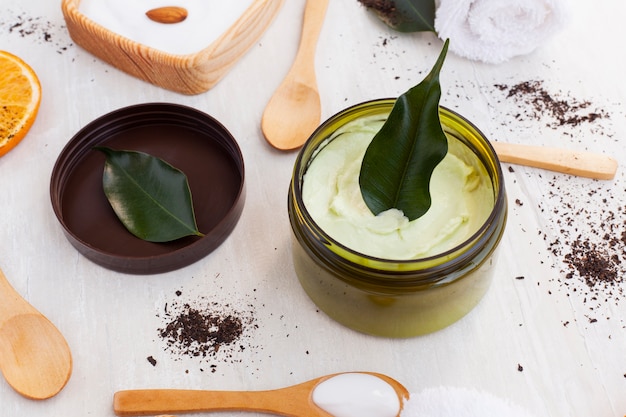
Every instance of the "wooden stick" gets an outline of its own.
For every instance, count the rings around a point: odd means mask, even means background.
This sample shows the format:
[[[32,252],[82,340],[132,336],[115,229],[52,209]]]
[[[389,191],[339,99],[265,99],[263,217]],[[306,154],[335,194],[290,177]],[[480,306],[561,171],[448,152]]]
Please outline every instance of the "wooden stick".
[[[523,165],[574,175],[601,180],[609,180],[614,178],[618,165],[617,161],[607,155],[583,151],[577,151],[558,148],[538,146],[514,144],[498,142],[491,142],[501,162]]]

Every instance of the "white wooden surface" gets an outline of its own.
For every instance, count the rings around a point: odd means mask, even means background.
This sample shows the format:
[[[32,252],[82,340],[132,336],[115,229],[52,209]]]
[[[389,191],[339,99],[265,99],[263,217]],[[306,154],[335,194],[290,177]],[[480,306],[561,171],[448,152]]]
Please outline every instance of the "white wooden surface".
[[[511,400],[539,416],[618,417],[626,415],[626,298],[620,294],[626,284],[593,291],[578,278],[566,279],[567,237],[580,233],[594,241],[611,211],[615,211],[616,238],[622,236],[626,190],[622,169],[614,181],[600,182],[520,167],[505,171],[511,209],[494,284],[481,304],[463,320],[440,332],[407,340],[388,340],[356,334],[320,314],[299,287],[292,268],[286,198],[295,153],[280,153],[267,146],[258,127],[263,108],[289,67],[297,46],[304,0],[289,0],[265,36],[212,91],[196,96],[179,95],[139,81],[92,57],[68,39],[58,2],[5,0],[0,8],[0,48],[21,56],[38,72],[44,91],[38,119],[24,142],[0,160],[0,266],[16,289],[60,328],[72,348],[75,368],[70,382],[58,396],[40,403],[22,398],[0,379],[0,416],[112,416],[112,395],[116,390],[133,388],[268,389],[298,383],[326,373],[355,370],[381,371],[403,382],[411,392],[438,385],[474,387]],[[127,105],[156,101],[174,102],[196,107],[221,120],[238,140],[246,160],[247,203],[237,229],[220,248],[203,260],[179,271],[153,276],[133,276],[115,273],[92,264],[69,246],[51,210],[48,179],[60,149],[81,127],[102,114]],[[626,4],[619,0],[573,1],[572,25],[532,54],[494,67],[449,55],[442,73],[443,104],[465,115],[495,140],[603,151],[625,161],[626,115],[625,52],[626,27],[622,23]],[[353,0],[332,1],[319,43],[317,68],[324,118],[359,101],[398,95],[422,79],[442,46],[432,34],[402,35],[389,30]],[[212,361],[182,358],[167,352],[158,334],[165,302],[202,299],[245,307],[252,304],[258,328],[250,330],[243,351]],[[545,120],[514,118],[521,110],[492,85],[543,79],[546,89],[562,97],[589,101],[610,116],[578,127],[547,129]],[[553,254],[551,242],[560,238],[562,253]],[[576,211],[573,225],[558,224]],[[145,359],[150,355],[158,361],[154,367]],[[623,255],[623,242],[614,250]]]

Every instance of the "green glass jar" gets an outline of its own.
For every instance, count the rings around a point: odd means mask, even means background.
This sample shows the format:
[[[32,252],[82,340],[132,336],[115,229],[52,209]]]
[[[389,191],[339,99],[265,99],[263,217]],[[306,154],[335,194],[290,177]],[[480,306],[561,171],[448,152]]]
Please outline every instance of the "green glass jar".
[[[384,337],[403,338],[429,333],[443,328],[459,320],[475,307],[485,294],[492,280],[497,247],[505,228],[507,213],[507,201],[501,167],[494,150],[481,132],[467,120],[450,110],[440,106],[440,119],[448,140],[450,152],[456,152],[469,163],[476,165],[491,186],[494,204],[486,220],[475,233],[461,244],[442,253],[421,259],[401,260],[383,259],[362,254],[345,246],[329,236],[313,219],[303,201],[302,193],[304,176],[310,163],[328,143],[334,132],[350,122],[363,117],[380,116],[386,119],[396,99],[383,99],[363,103],[349,108],[328,119],[312,135],[298,154],[288,195],[288,209],[292,232],[292,245],[294,268],[302,287],[315,304],[331,318],[356,331]]]

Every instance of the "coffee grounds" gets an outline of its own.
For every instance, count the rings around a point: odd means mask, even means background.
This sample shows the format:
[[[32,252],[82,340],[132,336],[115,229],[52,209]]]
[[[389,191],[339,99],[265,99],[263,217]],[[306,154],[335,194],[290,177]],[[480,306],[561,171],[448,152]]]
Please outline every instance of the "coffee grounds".
[[[159,336],[166,341],[169,347],[180,353],[192,356],[200,356],[204,357],[217,351],[224,345],[229,345],[237,341],[243,331],[243,325],[242,320],[232,314],[210,311],[202,312],[186,304],[181,312],[163,328],[159,330]]]
[[[609,114],[605,111],[600,109],[592,109],[592,102],[585,100],[580,100],[569,97],[562,97],[547,90],[542,80],[529,80],[514,85],[494,84],[495,88],[506,93],[506,98],[511,99],[520,106],[521,112],[514,115],[518,119],[525,119],[541,120],[550,119],[546,126],[553,128],[568,126],[572,127],[587,123],[592,123],[599,119],[608,118]]]
[[[157,330],[158,335],[165,343],[165,351],[169,352],[176,360],[185,357],[206,360],[222,360],[226,362],[240,362],[234,355],[238,352],[243,352],[249,345],[246,341],[250,336],[250,331],[257,329],[253,306],[248,304],[245,309],[238,309],[228,303],[210,302],[202,298],[194,303],[188,302],[182,302],[178,300],[165,304],[163,317],[165,325]],[[176,291],[176,297],[180,297],[183,291]],[[211,369],[215,373],[215,366]]]
[[[611,188],[606,188],[599,182],[596,188],[589,188],[588,182],[586,190],[576,189],[574,185],[585,186],[581,184],[571,184],[573,188],[564,186],[565,182],[559,181],[556,178],[549,183],[552,188],[540,206],[541,211],[549,209],[553,217],[551,240],[544,231],[544,239],[548,239],[548,249],[557,262],[554,267],[559,269],[560,275],[556,282],[569,297],[574,295],[596,315],[601,315],[609,304],[618,305],[626,292],[626,220],[626,207],[612,197]],[[597,322],[596,317],[588,317],[589,324]]]
[[[611,255],[607,250],[588,240],[579,237],[571,243],[569,252],[564,255],[564,261],[568,266],[570,270],[566,277],[571,279],[576,272],[579,277],[583,279],[590,289],[601,285],[610,286],[623,282],[617,270],[618,266],[621,261],[616,254]]]
[[[56,24],[41,16],[32,16],[25,12],[18,12],[11,10],[4,11],[0,17],[0,35],[5,36],[16,36],[31,40],[37,44],[42,44],[51,45],[56,48],[57,53],[61,54],[68,50],[73,44],[69,38],[69,34],[65,26]]]

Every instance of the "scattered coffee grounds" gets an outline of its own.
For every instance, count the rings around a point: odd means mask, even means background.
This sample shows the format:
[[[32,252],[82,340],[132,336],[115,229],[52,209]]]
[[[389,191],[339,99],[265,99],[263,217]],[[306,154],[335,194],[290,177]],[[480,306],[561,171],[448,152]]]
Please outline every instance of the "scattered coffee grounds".
[[[241,362],[236,353],[245,351],[250,345],[251,332],[257,328],[253,306],[249,304],[237,309],[233,304],[211,301],[201,298],[192,302],[183,300],[182,291],[178,289],[175,293],[176,298],[172,301],[166,303],[160,316],[165,324],[157,330],[158,337],[165,342],[165,351],[170,353],[175,359],[192,358],[203,361]],[[210,371],[215,372],[216,367],[212,366]]]
[[[576,296],[580,303],[587,306],[594,316],[587,316],[589,323],[597,323],[596,315],[608,314],[610,305],[618,305],[626,293],[626,213],[626,207],[617,199],[613,198],[612,188],[601,182],[595,188],[589,188],[589,183],[565,182],[555,179],[549,182],[552,189],[540,206],[540,210],[549,211],[553,218],[552,231],[544,234],[549,250],[555,261],[554,267],[561,271],[557,282],[559,289],[566,292],[568,296]]]
[[[65,26],[54,23],[41,16],[32,16],[25,12],[18,12],[11,10],[4,11],[0,17],[0,36],[16,36],[31,40],[37,44],[43,44],[50,45],[56,48],[57,52],[61,54],[73,45]]]
[[[152,356],[150,356],[146,358],[149,363],[153,366],[156,366],[157,362],[155,358]]]
[[[566,276],[571,279],[576,272],[583,280],[591,288],[601,285],[609,285],[622,282],[622,279],[617,270],[620,259],[616,254],[611,255],[604,247],[600,247],[596,244],[580,237],[571,242],[569,252],[564,255],[564,260],[569,267],[570,271]]]
[[[576,126],[586,123],[592,123],[598,119],[608,118],[609,114],[604,110],[592,108],[592,102],[585,100],[579,100],[569,97],[564,97],[548,91],[544,86],[543,80],[530,80],[513,85],[495,84],[495,88],[506,93],[506,98],[514,100],[520,107],[520,112],[514,115],[516,119],[525,119],[542,120],[549,119],[547,126],[553,128],[564,126]]]
[[[169,347],[180,353],[192,356],[200,356],[205,357],[219,350],[221,346],[230,345],[238,340],[243,332],[243,324],[241,319],[232,313],[215,312],[210,309],[204,311],[200,311],[186,304],[183,308],[165,327],[159,330],[159,336],[166,341]]]

